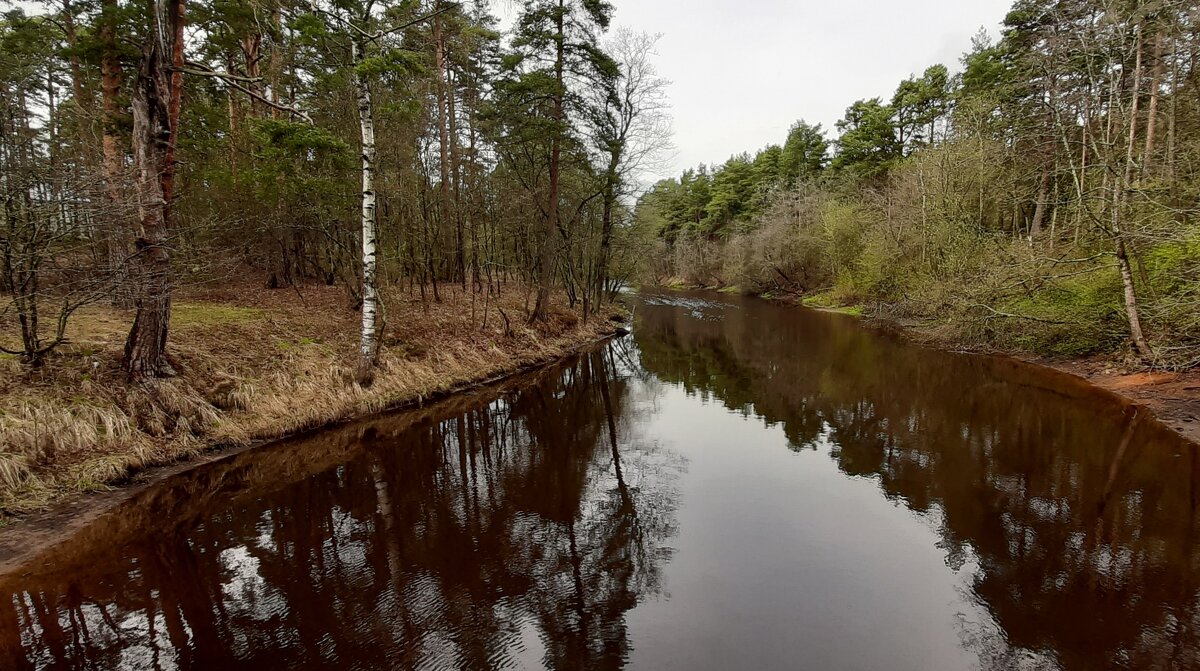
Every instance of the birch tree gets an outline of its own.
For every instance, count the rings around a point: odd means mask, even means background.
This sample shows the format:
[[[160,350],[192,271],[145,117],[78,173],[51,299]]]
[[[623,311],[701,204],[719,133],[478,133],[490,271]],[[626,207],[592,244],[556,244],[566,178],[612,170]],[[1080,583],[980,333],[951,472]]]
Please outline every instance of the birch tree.
[[[405,29],[437,17],[451,8],[451,4],[439,1],[432,11],[413,18],[396,21],[393,11],[399,8],[364,0],[345,10],[338,7],[323,8],[314,3],[309,7],[332,34],[348,37],[350,52],[350,75],[356,103],[359,132],[361,181],[360,203],[361,283],[361,324],[356,379],[363,386],[371,385],[377,360],[381,333],[385,325],[378,281],[379,259],[379,232],[377,210],[375,113],[372,100],[371,77],[384,70],[406,70],[414,67],[413,55],[388,39]]]
[[[358,30],[352,40],[352,77],[357,104],[360,138],[362,183],[361,188],[362,317],[359,358],[356,376],[361,385],[370,384],[378,351],[379,325],[379,293],[377,280],[378,262],[378,226],[376,206],[375,173],[376,153],[374,119],[370,85],[362,68],[369,40],[365,30]],[[370,2],[361,18],[362,22],[369,25]]]

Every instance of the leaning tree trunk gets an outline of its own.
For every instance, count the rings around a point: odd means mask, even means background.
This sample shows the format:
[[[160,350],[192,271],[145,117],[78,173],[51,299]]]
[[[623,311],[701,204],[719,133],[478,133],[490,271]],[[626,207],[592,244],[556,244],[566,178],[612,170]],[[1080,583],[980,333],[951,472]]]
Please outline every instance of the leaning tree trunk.
[[[358,35],[352,45],[352,59],[355,67],[353,79],[357,100],[360,126],[362,187],[361,194],[362,290],[362,317],[359,361],[356,376],[360,384],[368,385],[372,382],[378,350],[378,326],[379,298],[377,284],[377,237],[376,194],[374,186],[374,178],[376,154],[372,101],[368,83],[358,69],[364,58],[366,40]]]
[[[1114,195],[1112,207],[1112,232],[1116,248],[1116,256],[1123,287],[1124,303],[1132,344],[1137,355],[1144,361],[1150,361],[1153,353],[1145,337],[1140,321],[1137,295],[1129,259],[1122,220],[1127,199],[1132,183],[1135,147],[1138,122],[1138,105],[1142,64],[1142,37],[1139,29],[1136,45],[1136,55],[1131,87],[1130,117],[1126,149],[1126,157],[1123,174],[1120,179],[1114,179]]]
[[[125,365],[131,380],[170,376],[175,373],[166,356],[171,306],[170,252],[168,247],[169,213],[166,198],[173,181],[172,145],[178,129],[178,104],[174,101],[180,94],[181,78],[168,77],[165,40],[160,29],[162,17],[152,16],[151,36],[144,48],[131,106],[133,114],[133,143],[138,199],[138,217],[132,273],[134,278],[136,315],[125,346]],[[178,58],[182,57],[183,0],[172,0],[170,8],[174,44],[178,45]],[[160,12],[160,6],[156,5],[154,15]]]
[[[1138,302],[1130,263],[1124,238],[1118,230],[1116,237],[1116,253],[1119,271],[1122,280],[1124,301],[1127,319],[1130,328],[1131,340],[1138,356],[1144,361],[1148,361],[1152,358],[1153,354],[1145,337],[1140,321]]]

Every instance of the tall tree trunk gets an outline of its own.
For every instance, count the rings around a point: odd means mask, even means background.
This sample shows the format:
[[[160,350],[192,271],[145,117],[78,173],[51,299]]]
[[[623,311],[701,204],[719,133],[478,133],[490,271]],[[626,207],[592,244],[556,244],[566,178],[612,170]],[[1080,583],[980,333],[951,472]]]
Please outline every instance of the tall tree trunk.
[[[170,209],[167,201],[174,179],[173,148],[178,131],[182,73],[177,71],[167,76],[166,41],[161,29],[163,24],[162,5],[152,0],[150,16],[153,24],[148,41],[144,48],[132,102],[134,158],[137,176],[139,221],[135,239],[136,253],[133,266],[136,288],[135,299],[136,315],[125,346],[125,367],[133,381],[176,374],[166,356],[171,306],[171,283],[169,243]],[[172,60],[182,62],[183,28],[185,12],[184,0],[170,0],[168,11],[172,29]]]
[[[106,270],[110,274],[112,287],[112,303],[119,307],[132,307],[131,289],[128,285],[126,264],[127,248],[122,228],[129,224],[122,220],[124,214],[121,201],[122,167],[124,156],[118,133],[120,112],[119,101],[122,74],[115,34],[118,9],[117,0],[104,0],[99,21],[99,38],[101,46],[101,101],[102,105],[101,146],[104,183],[104,198],[107,211],[106,222],[101,225],[100,234],[106,257]]]
[[[71,79],[75,122],[75,137],[78,144],[76,151],[80,159],[71,163],[71,180],[77,183],[81,181],[80,167],[85,165],[89,170],[96,165],[95,146],[89,133],[92,120],[92,95],[87,85],[78,51],[78,38],[75,23],[74,8],[69,0],[62,0],[62,17],[63,29],[70,54],[68,61]],[[73,207],[70,225],[77,226],[80,220],[78,210]],[[55,199],[63,213],[65,224],[68,205],[63,199]],[[52,89],[54,84],[51,80],[47,85]],[[103,240],[103,236],[96,236],[97,241]]]
[[[610,159],[606,174],[602,208],[602,226],[599,258],[597,262],[595,302],[597,311],[604,301],[610,277],[609,270],[611,259],[611,243],[613,227],[613,220],[617,197],[618,170],[620,159],[619,155],[614,154]]]
[[[184,29],[186,17],[185,0],[170,0],[172,34],[171,39],[171,64],[168,105],[168,126],[170,133],[170,140],[166,148],[162,175],[164,206],[167,220],[172,221],[171,212],[175,193],[176,153],[179,136],[179,126],[182,107],[184,54]]]
[[[1166,180],[1174,186],[1175,180],[1176,134],[1177,104],[1179,96],[1179,61],[1177,52],[1178,46],[1178,39],[1172,38],[1171,58],[1172,62],[1171,69],[1170,99],[1168,117],[1166,159]]]
[[[478,108],[477,82],[469,75],[464,93],[464,105],[466,109],[467,134],[468,140],[467,154],[470,158],[466,165],[465,176],[468,181],[469,220],[468,227],[471,243],[471,258],[470,263],[474,289],[477,293],[482,290],[482,277],[480,259],[482,243],[479,234],[479,213],[481,209],[478,205],[480,188],[476,137],[477,133],[475,113]],[[460,200],[460,214],[463,212]]]
[[[377,284],[377,226],[376,195],[374,181],[376,151],[372,101],[369,84],[357,68],[364,61],[367,39],[360,34],[355,36],[352,46],[352,59],[354,67],[353,80],[357,100],[360,129],[362,187],[361,192],[362,293],[362,317],[360,343],[360,353],[356,376],[359,383],[365,386],[372,382],[378,351],[378,334],[379,298]]]
[[[245,74],[250,80],[246,85],[251,94],[250,106],[252,117],[264,119],[267,115],[265,106],[262,101],[263,95],[263,87],[261,79],[261,62],[262,58],[261,49],[262,35],[256,32],[244,36],[240,41],[240,46],[245,63]]]
[[[69,0],[63,0],[63,28],[71,54],[69,58],[69,67],[71,75],[73,95],[75,104],[80,112],[85,115],[91,111],[92,105],[92,95],[87,89],[80,58],[77,52],[78,43],[74,7]],[[82,132],[84,126],[83,119],[78,122]]]
[[[559,221],[559,210],[558,206],[560,182],[562,126],[565,122],[564,110],[565,12],[564,0],[559,0],[556,12],[556,53],[555,66],[556,88],[553,103],[553,117],[559,126],[554,129],[551,144],[547,213],[543,230],[538,264],[537,299],[529,321],[547,321],[552,281],[554,271],[556,238]]]
[[[60,151],[57,118],[57,102],[55,96],[54,71],[52,67],[47,69],[45,90],[46,120],[45,126],[48,139],[47,156],[51,173],[57,172],[59,155]],[[66,219],[61,190],[61,182],[57,180],[51,180],[48,188],[51,202],[55,204],[56,214],[51,216],[49,223],[52,230],[65,226]],[[44,190],[47,185],[41,185]]]
[[[1144,177],[1151,173],[1153,162],[1159,100],[1159,91],[1164,73],[1164,57],[1162,45],[1162,37],[1160,33],[1155,39],[1155,60],[1151,84],[1150,96],[1147,111],[1147,121],[1145,142],[1142,157],[1141,173]]]
[[[1033,217],[1030,228],[1030,243],[1040,234],[1048,211],[1050,207],[1047,201],[1050,193],[1052,170],[1057,168],[1054,158],[1043,158],[1037,198]],[[1057,77],[1051,75],[1047,88],[1049,107],[1046,117],[1046,128],[1053,128],[1055,122],[1054,118],[1055,114],[1053,110],[1057,109],[1058,85]],[[1048,136],[1042,138],[1043,147],[1053,147],[1053,139]],[[1051,148],[1048,152],[1052,157],[1054,153]]]
[[[281,118],[282,111],[280,107],[280,92],[282,73],[282,56],[279,45],[283,28],[280,9],[276,4],[271,11],[271,24],[269,60],[268,66],[270,77],[270,98],[272,103],[271,114],[272,120]]]
[[[1136,44],[1135,68],[1132,75],[1129,118],[1125,163],[1122,178],[1119,182],[1114,179],[1114,192],[1112,208],[1112,233],[1115,241],[1117,262],[1122,281],[1125,308],[1132,344],[1138,356],[1144,360],[1149,360],[1153,355],[1141,328],[1137,296],[1123,229],[1123,214],[1127,193],[1131,186],[1138,119],[1138,106],[1142,60],[1142,36],[1139,28]]]
[[[1030,228],[1030,242],[1040,234],[1045,215],[1047,208],[1047,201],[1051,179],[1051,173],[1050,166],[1048,163],[1043,165],[1035,209]]]
[[[447,79],[448,127],[451,140],[449,150],[451,186],[453,193],[453,203],[452,214],[456,231],[457,249],[456,260],[463,290],[467,290],[467,238],[465,228],[465,217],[461,194],[461,174],[462,170],[459,143],[459,133],[457,111],[456,79],[452,75],[447,61]]]
[[[1124,201],[1132,181],[1135,166],[1136,146],[1136,135],[1138,123],[1142,69],[1142,60],[1143,42],[1141,29],[1139,26],[1135,46],[1135,64],[1131,80],[1131,89],[1129,111],[1129,125],[1126,150],[1126,157],[1120,189],[1119,203]]]
[[[1090,111],[1084,113],[1084,122],[1080,132],[1080,162],[1076,187],[1076,194],[1075,229],[1074,236],[1077,243],[1081,227],[1085,206],[1085,191],[1089,157],[1088,152],[1088,129],[1091,123]]]
[[[448,114],[445,47],[445,40],[441,15],[434,18],[433,33],[435,52],[435,68],[437,75],[437,101],[440,174],[439,193],[439,206],[440,228],[454,227],[451,210],[450,149]],[[450,275],[450,280],[457,280],[461,269],[462,253],[462,241],[460,235],[455,238],[454,267]],[[441,11],[441,1],[435,3],[435,11]]]
[[[234,177],[238,176],[240,156],[242,152],[242,131],[244,114],[240,93],[227,86],[228,138],[229,152],[228,157],[230,173]],[[226,68],[228,72],[233,73],[237,71],[235,53],[231,50],[226,55]]]

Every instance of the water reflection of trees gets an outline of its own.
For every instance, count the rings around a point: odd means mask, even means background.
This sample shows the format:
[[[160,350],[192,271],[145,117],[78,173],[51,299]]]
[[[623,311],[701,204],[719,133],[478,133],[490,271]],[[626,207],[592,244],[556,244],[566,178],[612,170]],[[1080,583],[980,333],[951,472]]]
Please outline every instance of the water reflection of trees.
[[[990,610],[1004,634],[972,641],[984,660],[1012,669],[1022,650],[1050,654],[1064,668],[1192,668],[1200,663],[1198,600],[1200,549],[1196,547],[1199,459],[1193,447],[1109,397],[1060,374],[1036,371],[1007,360],[939,354],[866,332],[841,316],[781,309],[752,301],[739,308],[711,304],[699,318],[692,308],[640,310],[634,332],[644,366],[661,378],[782,427],[795,450],[827,443],[843,473],[877,479],[884,493],[929,516],[937,524],[951,565],[977,562],[972,595]]]
[[[640,438],[631,417],[630,383],[607,351],[600,351],[513,389],[497,400],[467,410],[431,411],[417,424],[401,416],[326,434],[278,454],[198,471],[182,485],[197,502],[224,497],[224,509],[196,511],[176,500],[176,516],[200,521],[171,527],[113,553],[101,548],[103,529],[91,534],[98,547],[72,550],[69,565],[5,586],[9,593],[0,609],[0,662],[7,668],[285,668],[337,665],[349,668],[504,668],[520,660],[553,668],[608,669],[621,667],[630,649],[623,618],[630,607],[658,591],[666,541],[676,532],[674,482],[678,461]],[[322,452],[347,455],[335,465],[280,484],[270,482],[273,466],[284,480],[304,470],[295,460],[321,460]],[[124,511],[150,519],[152,511]]]

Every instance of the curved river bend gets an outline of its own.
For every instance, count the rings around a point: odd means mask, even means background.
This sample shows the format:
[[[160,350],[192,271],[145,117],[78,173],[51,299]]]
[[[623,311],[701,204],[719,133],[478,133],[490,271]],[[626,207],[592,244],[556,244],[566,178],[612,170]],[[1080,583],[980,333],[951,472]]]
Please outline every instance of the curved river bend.
[[[653,294],[638,298],[633,335],[547,370],[474,394],[243,453],[171,477],[131,498],[72,539],[0,581],[0,667],[7,669],[507,669],[1168,669],[1200,666],[1199,458],[1195,448],[1121,401],[1067,376],[1002,359],[956,355],[918,348],[866,330],[850,318],[717,295]]]

